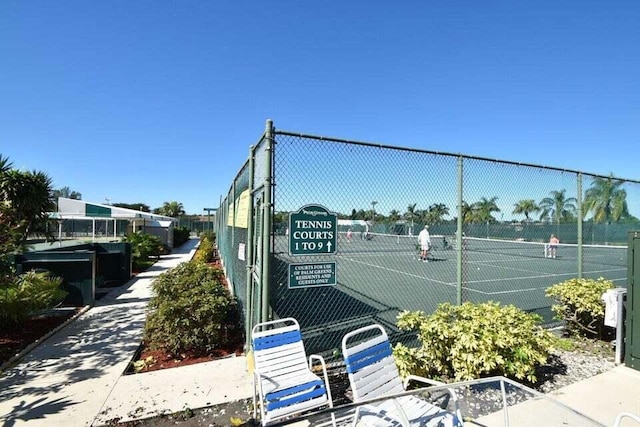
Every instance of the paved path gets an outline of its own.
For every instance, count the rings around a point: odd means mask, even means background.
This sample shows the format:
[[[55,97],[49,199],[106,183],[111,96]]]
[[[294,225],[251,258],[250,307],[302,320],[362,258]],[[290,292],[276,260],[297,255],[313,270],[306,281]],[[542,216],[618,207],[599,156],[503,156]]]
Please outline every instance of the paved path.
[[[229,391],[211,392],[217,377],[196,372],[191,377],[173,372],[127,376],[123,375],[141,341],[147,306],[151,293],[151,283],[155,277],[193,256],[198,240],[192,239],[169,255],[163,257],[147,271],[137,276],[121,289],[114,291],[36,348],[0,377],[0,422],[4,427],[22,426],[89,426],[100,425],[117,418],[124,420],[137,418],[154,413],[179,411],[187,405],[192,408],[221,402],[219,395],[229,395],[229,401],[249,397],[251,393],[246,382],[246,365],[243,358],[225,360],[213,366],[214,361],[199,369],[226,373],[219,381],[226,385],[235,380],[238,386]],[[149,379],[148,384],[141,381],[143,377]],[[233,375],[240,376],[239,382]]]

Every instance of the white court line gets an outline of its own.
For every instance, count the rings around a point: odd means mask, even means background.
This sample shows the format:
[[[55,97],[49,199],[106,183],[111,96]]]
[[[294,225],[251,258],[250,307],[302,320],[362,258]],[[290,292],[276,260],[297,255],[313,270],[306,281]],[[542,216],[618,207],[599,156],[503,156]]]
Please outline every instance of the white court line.
[[[457,288],[457,283],[444,282],[422,276],[420,276],[402,271],[380,266],[379,265],[348,258],[342,255],[335,256],[345,260],[391,272],[405,275],[410,277],[417,278],[437,283],[443,285]],[[575,276],[575,273],[560,273],[554,274],[550,273],[548,274],[511,278],[497,279],[488,279],[469,281],[464,282],[468,284],[489,283],[494,282],[501,282],[506,280],[513,281],[564,276]],[[547,289],[550,286],[538,287],[494,292],[490,292],[473,289],[465,289],[469,291],[484,295],[498,295]],[[615,269],[583,272],[583,273],[596,274],[607,272],[620,271],[627,269]],[[514,269],[511,270],[534,273],[535,271]],[[469,262],[469,264],[477,264],[485,262]],[[614,281],[627,280],[625,278],[611,280]]]
[[[376,264],[367,263],[362,261],[357,260],[348,258],[344,256],[340,255],[339,258],[356,263],[372,267],[391,272],[396,273],[402,274],[410,277],[427,280],[433,282],[444,285],[449,286],[455,287],[456,285],[449,282],[444,282],[433,279],[423,276],[413,274],[402,271],[380,266]]]

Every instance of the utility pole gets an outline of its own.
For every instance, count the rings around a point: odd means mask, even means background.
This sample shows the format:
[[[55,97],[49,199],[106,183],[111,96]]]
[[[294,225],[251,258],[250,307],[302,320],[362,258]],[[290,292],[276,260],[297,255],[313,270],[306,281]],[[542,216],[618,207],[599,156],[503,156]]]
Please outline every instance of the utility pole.
[[[372,206],[372,225],[375,221],[375,205],[379,202],[375,201],[373,201],[371,202]]]
[[[211,212],[214,212],[214,214],[217,210],[217,208],[203,208],[203,210],[207,212],[207,231],[211,230],[210,229],[210,221]]]

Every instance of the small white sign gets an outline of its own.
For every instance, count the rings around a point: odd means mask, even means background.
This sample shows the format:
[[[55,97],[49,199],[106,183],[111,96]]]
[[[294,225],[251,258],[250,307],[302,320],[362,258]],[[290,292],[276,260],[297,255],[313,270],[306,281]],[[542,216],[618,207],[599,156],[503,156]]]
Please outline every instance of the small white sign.
[[[245,244],[243,243],[239,243],[238,250],[238,259],[244,261],[246,260],[245,253]]]

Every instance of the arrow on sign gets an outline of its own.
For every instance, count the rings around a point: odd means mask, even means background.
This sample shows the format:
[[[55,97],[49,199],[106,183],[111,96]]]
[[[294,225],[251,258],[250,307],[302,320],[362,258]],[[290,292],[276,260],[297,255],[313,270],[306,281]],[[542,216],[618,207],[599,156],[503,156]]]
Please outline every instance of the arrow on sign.
[[[327,252],[331,252],[331,245],[332,247],[331,241],[328,241],[327,244]]]

